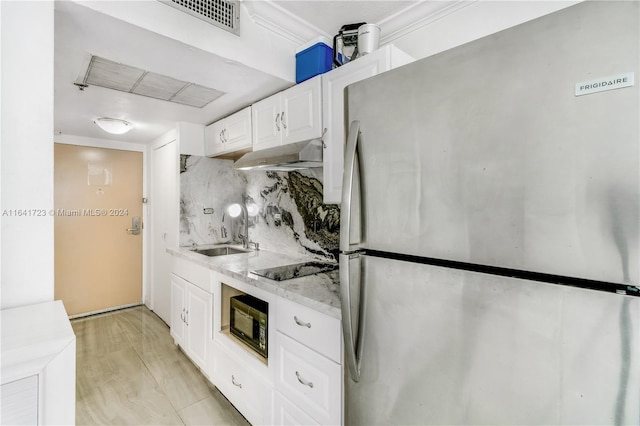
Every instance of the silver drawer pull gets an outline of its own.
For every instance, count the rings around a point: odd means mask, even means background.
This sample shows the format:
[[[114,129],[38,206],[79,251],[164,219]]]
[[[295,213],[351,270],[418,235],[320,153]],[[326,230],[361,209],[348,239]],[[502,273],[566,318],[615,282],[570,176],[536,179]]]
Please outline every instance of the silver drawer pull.
[[[298,316],[294,316],[294,321],[295,321],[297,325],[309,328],[311,328],[311,324],[306,322],[301,321],[296,317]]]
[[[242,384],[236,381],[235,377],[234,376],[233,374],[232,377],[232,384],[240,388],[242,388]]]
[[[305,380],[303,379],[298,371],[295,372],[295,373],[299,382],[304,385],[309,386],[307,387],[313,388],[313,383]]]

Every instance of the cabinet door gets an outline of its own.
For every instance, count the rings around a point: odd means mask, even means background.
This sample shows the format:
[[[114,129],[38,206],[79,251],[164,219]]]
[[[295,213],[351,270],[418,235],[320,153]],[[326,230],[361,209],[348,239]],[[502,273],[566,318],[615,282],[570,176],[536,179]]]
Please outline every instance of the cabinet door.
[[[344,148],[347,136],[346,132],[349,125],[345,112],[344,90],[348,85],[411,62],[413,58],[392,45],[387,45],[372,53],[323,75],[323,120],[326,131],[323,138],[325,145],[323,156],[323,164],[324,204],[336,204],[341,202],[342,183],[344,160]]]
[[[345,115],[344,89],[348,85],[363,80],[386,70],[387,66],[387,59],[378,55],[370,54],[323,75],[323,119],[327,130],[324,136],[325,148],[323,154],[323,181],[324,187],[323,200],[324,204],[337,204],[341,202],[344,159],[344,150],[346,141],[348,124]]]
[[[212,156],[223,153],[225,151],[224,134],[224,119],[210,125],[205,128],[205,156]]]
[[[204,371],[207,367],[208,342],[210,338],[210,324],[212,300],[212,295],[206,292],[192,284],[188,284],[186,316],[187,332],[187,346],[186,350],[194,362]]]
[[[186,309],[185,305],[186,297],[186,282],[173,274],[171,274],[171,326],[170,333],[177,344],[184,346],[186,325],[185,318]]]
[[[282,97],[281,103],[282,141],[283,145],[321,137],[323,132],[322,115],[322,77],[318,76],[295,86],[281,93]]]
[[[281,128],[280,94],[277,94],[256,103],[252,105],[251,110],[252,118],[253,150],[255,151],[281,145]]]
[[[251,107],[248,107],[226,118],[225,121],[226,126],[224,134],[225,144],[225,152],[231,152],[251,147],[252,143]]]

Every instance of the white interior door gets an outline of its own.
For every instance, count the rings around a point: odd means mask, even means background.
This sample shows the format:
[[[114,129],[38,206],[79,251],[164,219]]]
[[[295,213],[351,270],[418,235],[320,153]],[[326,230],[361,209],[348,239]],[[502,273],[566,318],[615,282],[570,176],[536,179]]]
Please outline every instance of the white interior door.
[[[54,220],[55,244],[55,300],[63,300],[68,315],[77,316],[106,311],[137,304],[142,301],[142,234],[143,154],[139,152],[62,144],[56,143],[55,148],[55,216]]]
[[[179,159],[176,140],[154,150],[152,160],[152,197],[150,201],[151,207],[152,229],[151,235],[152,245],[152,310],[169,325],[171,325],[171,288],[170,284],[171,264],[171,255],[166,252],[166,247],[178,247],[179,188]]]

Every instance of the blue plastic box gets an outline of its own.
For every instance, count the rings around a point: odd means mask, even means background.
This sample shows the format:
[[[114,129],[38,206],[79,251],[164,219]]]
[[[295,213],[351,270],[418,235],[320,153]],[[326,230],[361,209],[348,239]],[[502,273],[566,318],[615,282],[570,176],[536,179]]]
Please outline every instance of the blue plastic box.
[[[331,43],[327,37],[319,37],[296,49],[296,83],[299,83],[317,75],[322,74],[332,69],[333,57],[333,53]]]

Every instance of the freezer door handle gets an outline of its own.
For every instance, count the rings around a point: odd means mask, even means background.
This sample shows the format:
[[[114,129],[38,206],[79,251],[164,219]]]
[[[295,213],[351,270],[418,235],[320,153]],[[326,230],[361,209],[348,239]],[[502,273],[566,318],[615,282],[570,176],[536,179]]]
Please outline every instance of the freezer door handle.
[[[355,120],[350,124],[345,152],[344,172],[343,177],[341,208],[340,239],[340,251],[344,252],[353,251],[352,246],[361,242],[361,217],[360,213],[361,209],[360,184],[360,174],[358,156],[358,145],[361,133],[359,121]]]
[[[345,359],[351,379],[355,382],[360,381],[360,362],[362,354],[362,349],[363,323],[362,324],[363,313],[361,307],[363,303],[361,279],[361,258],[360,254],[339,254],[339,261],[340,287],[342,319],[343,335],[345,346]]]

